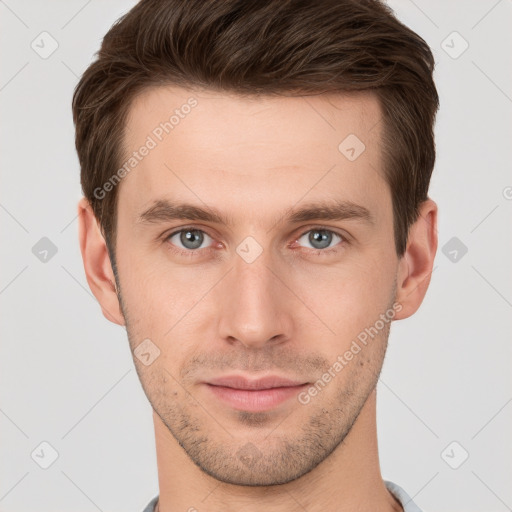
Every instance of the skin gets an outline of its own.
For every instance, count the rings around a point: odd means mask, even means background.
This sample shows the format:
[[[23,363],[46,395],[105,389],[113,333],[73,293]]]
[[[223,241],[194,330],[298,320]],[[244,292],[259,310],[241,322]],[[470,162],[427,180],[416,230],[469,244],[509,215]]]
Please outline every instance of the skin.
[[[125,138],[127,154],[141,146],[155,127],[193,96],[199,103],[118,185],[117,281],[98,224],[86,199],[79,201],[80,244],[88,283],[108,320],[126,326],[132,351],[148,337],[161,353],[148,367],[133,357],[141,383],[153,409],[160,491],[159,512],[184,511],[390,511],[403,509],[384,486],[379,467],[376,424],[376,385],[386,352],[390,322],[307,404],[293,398],[264,413],[238,410],[217,400],[203,381],[231,373],[255,378],[274,374],[314,384],[361,333],[391,309],[395,320],[410,317],[419,307],[427,290],[437,247],[436,227],[437,206],[430,198],[421,205],[419,218],[410,230],[406,253],[398,259],[394,243],[391,195],[383,173],[380,104],[372,94],[248,98],[222,93],[166,87],[145,90],[131,105]],[[231,224],[182,219],[140,222],[140,215],[160,198],[215,209],[230,219]],[[338,199],[366,207],[373,221],[356,218],[289,223],[286,214],[303,206]],[[349,161],[337,148],[348,134],[356,134],[367,148],[355,161]],[[250,264],[235,250],[250,235],[263,250]],[[200,230],[197,250],[174,233],[181,228]],[[324,246],[308,236],[325,234]]]

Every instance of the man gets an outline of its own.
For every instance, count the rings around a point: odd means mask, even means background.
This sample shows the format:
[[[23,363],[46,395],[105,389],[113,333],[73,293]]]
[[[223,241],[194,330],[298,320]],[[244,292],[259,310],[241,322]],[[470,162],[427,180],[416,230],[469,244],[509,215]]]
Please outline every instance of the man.
[[[376,428],[376,386],[385,355],[391,322],[413,315],[426,294],[437,246],[437,206],[427,195],[435,157],[433,127],[439,100],[432,77],[434,62],[427,44],[376,0],[259,1],[143,0],[113,26],[105,37],[97,60],[86,70],[74,94],[73,110],[84,197],[79,204],[80,245],[88,283],[108,320],[126,327],[137,373],[153,409],[160,491],[145,511],[413,511],[420,510],[401,487],[380,477]]]

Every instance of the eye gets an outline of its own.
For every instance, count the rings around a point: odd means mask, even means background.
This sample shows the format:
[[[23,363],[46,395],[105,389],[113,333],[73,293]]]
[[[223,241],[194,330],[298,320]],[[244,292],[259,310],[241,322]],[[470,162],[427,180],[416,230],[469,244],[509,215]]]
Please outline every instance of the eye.
[[[319,250],[325,252],[326,249],[331,249],[334,247],[330,247],[332,242],[337,240],[340,242],[345,242],[344,238],[340,235],[330,230],[321,228],[316,228],[308,231],[302,235],[296,240],[300,242],[303,238],[307,244],[308,243],[312,245],[309,247],[315,250]]]
[[[184,228],[169,235],[166,240],[170,242],[174,245],[179,249],[185,249],[187,251],[193,251],[197,249],[200,249],[205,240],[208,239],[212,241],[211,237],[203,231],[198,229],[188,228]]]
[[[172,233],[165,238],[165,241],[170,243],[172,250],[179,254],[186,256],[191,256],[199,253],[199,250],[205,250],[213,248],[212,244],[213,240],[205,231],[192,227],[185,227]],[[315,228],[307,231],[298,238],[296,242],[320,253],[328,253],[332,251],[337,251],[337,246],[348,242],[345,237],[331,230],[324,228]]]

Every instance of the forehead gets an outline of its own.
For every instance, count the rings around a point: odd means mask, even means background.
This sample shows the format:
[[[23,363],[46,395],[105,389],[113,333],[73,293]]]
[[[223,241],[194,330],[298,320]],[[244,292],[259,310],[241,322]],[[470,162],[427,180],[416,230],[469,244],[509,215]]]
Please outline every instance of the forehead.
[[[383,178],[380,138],[382,126],[380,105],[376,96],[368,93],[336,94],[297,97],[273,96],[245,97],[233,94],[200,90],[189,90],[176,87],[159,87],[144,91],[131,104],[125,130],[124,146],[125,154],[124,164],[130,160],[133,166],[127,165],[119,192],[119,204],[127,211],[132,210],[133,215],[163,196],[177,200],[223,204],[243,212],[263,201],[268,207],[273,201],[287,207],[307,196],[308,200],[332,198],[352,200],[367,204],[388,188]]]
[[[245,143],[245,151],[256,134],[260,143],[290,144],[296,148],[298,142],[309,141],[304,150],[321,143],[325,149],[337,148],[338,137],[351,133],[360,136],[370,143],[369,137],[378,139],[381,114],[379,102],[375,94],[363,92],[301,96],[242,96],[225,92],[186,89],[168,86],[148,89],[139,94],[131,103],[126,124],[125,143],[127,148],[135,147],[145,136],[150,135],[157,139],[189,140],[192,130],[196,135],[193,142],[196,150],[214,150],[220,140],[224,145]]]

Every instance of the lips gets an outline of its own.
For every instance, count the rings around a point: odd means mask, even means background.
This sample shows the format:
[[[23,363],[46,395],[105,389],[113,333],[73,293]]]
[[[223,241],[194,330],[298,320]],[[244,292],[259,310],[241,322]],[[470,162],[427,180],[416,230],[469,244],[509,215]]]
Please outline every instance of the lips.
[[[264,378],[254,379],[249,379],[242,376],[227,376],[208,381],[204,383],[209,393],[221,402],[233,409],[254,412],[265,411],[274,408],[296,396],[299,392],[309,384],[302,381],[293,380],[277,376],[268,376]]]
[[[228,376],[209,380],[208,384],[216,386],[219,386],[243,390],[264,390],[273,388],[290,387],[300,386],[307,383],[303,381],[298,381],[276,376],[269,376],[257,379],[248,379],[242,376]]]

